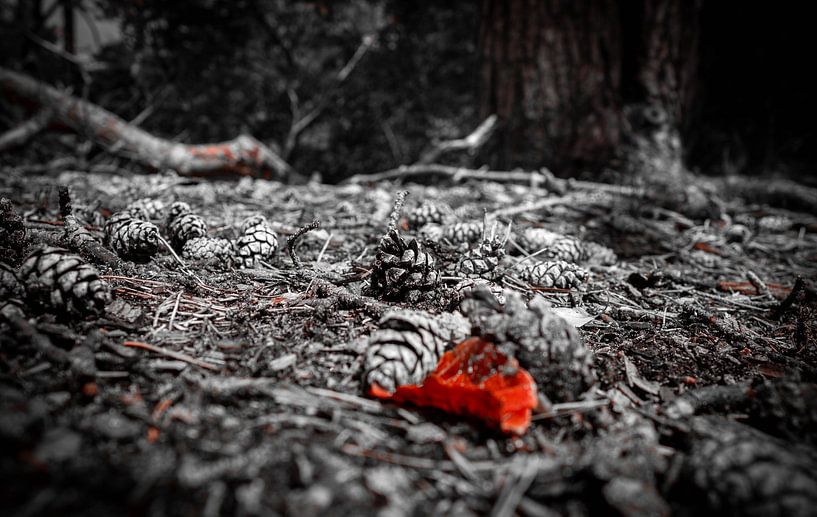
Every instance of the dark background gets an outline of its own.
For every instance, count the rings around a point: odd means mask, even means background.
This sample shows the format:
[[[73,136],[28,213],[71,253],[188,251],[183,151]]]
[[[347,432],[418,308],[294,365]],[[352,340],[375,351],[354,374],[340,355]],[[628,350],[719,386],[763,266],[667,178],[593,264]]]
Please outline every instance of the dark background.
[[[558,175],[598,175],[602,170],[655,175],[631,159],[633,137],[646,132],[631,116],[645,105],[660,105],[670,114],[671,134],[679,135],[684,168],[706,174],[778,175],[814,183],[816,131],[813,124],[815,80],[809,72],[814,39],[806,5],[723,1],[535,2],[519,0],[453,1],[340,1],[336,2],[191,0],[74,1],[5,1],[2,9],[2,64],[80,94],[159,136],[191,143],[222,141],[246,131],[278,150],[303,175],[319,171],[327,181],[413,162],[432,142],[465,136],[490,112],[500,112],[500,131],[476,156],[446,156],[446,163],[507,169],[548,166]],[[677,48],[664,66],[683,68],[683,100],[678,102],[648,92],[641,73],[649,65],[646,48]],[[91,160],[101,149],[61,138],[42,153],[78,153]],[[0,103],[0,130],[13,126],[30,114],[12,103]],[[336,77],[368,35],[376,41],[344,81]],[[287,144],[293,123],[317,107],[320,115]],[[599,109],[611,120],[607,133],[588,143]],[[575,46],[576,55],[568,59],[571,50],[542,44],[547,30]],[[558,83],[560,88],[546,110],[537,110],[538,92]],[[609,75],[603,88],[582,90],[594,72]],[[68,54],[85,58],[83,68],[38,42],[50,42]],[[120,27],[116,37],[101,38],[93,26],[103,23]],[[561,71],[536,69],[542,59],[563,62]],[[498,58],[487,51],[488,42],[508,43]],[[513,54],[514,40],[524,37],[524,52]],[[601,52],[601,62],[594,62],[587,52]],[[659,19],[662,7],[671,10],[667,18]],[[93,43],[82,46],[83,35]]]

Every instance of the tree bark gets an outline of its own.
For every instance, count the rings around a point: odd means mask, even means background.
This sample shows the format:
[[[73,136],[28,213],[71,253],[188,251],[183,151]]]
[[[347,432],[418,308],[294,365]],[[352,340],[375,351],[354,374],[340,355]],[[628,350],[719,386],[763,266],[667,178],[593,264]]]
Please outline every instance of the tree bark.
[[[680,137],[681,126],[690,120],[696,97],[698,54],[697,26],[701,0],[642,0],[619,4],[611,0],[484,0],[481,34],[482,56],[482,112],[499,114],[504,129],[498,137],[503,166],[545,167],[570,171],[607,166],[614,157],[624,158],[625,167],[647,175],[655,173],[674,175],[681,170],[682,147]]]
[[[611,157],[620,140],[621,127],[619,98],[621,49],[617,2],[610,0],[597,1],[585,0],[485,0],[483,6],[482,53],[483,114],[497,113],[505,126],[500,143],[503,165],[538,166],[542,164],[559,169],[589,162],[602,163]]]
[[[6,96],[13,95],[34,103],[43,109],[52,109],[55,121],[81,134],[87,135],[113,152],[123,155],[157,169],[170,168],[183,175],[196,176],[229,175],[262,175],[286,180],[293,171],[287,163],[266,146],[251,136],[241,135],[231,141],[211,144],[191,145],[163,139],[150,134],[130,124],[101,107],[67,94],[25,75],[0,67],[0,89]]]

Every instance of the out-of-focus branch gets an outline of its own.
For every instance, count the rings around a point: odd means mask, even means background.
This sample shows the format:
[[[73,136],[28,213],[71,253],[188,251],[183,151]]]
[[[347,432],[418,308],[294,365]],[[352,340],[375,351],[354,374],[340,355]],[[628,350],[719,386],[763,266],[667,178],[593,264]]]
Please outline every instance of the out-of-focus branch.
[[[32,117],[24,122],[0,135],[0,152],[23,144],[46,127],[53,118],[53,112],[48,109],[43,109]]]
[[[212,144],[194,145],[185,144],[157,137],[142,130],[101,107],[70,95],[28,76],[0,67],[0,89],[4,94],[3,98],[20,97],[37,104],[42,108],[53,110],[55,121],[77,132],[88,135],[96,142],[107,147],[113,152],[124,155],[157,169],[171,168],[183,175],[200,176],[229,174],[252,175],[262,174],[281,179],[287,179],[293,172],[290,166],[270,149],[251,136],[242,135],[230,141]]]
[[[498,119],[496,115],[492,114],[483,121],[472,133],[465,137],[460,139],[448,140],[434,143],[432,148],[423,154],[418,161],[418,164],[430,164],[436,162],[440,156],[449,152],[459,150],[466,150],[470,153],[474,153],[484,145],[495,131]]]
[[[293,89],[288,91],[293,117],[291,126],[284,143],[282,153],[282,158],[287,159],[296,146],[301,133],[318,119],[328,104],[332,93],[347,80],[364,56],[376,41],[376,37],[372,35],[367,35],[362,38],[361,43],[353,55],[335,76],[334,84],[324,92],[318,100],[314,103],[314,107],[301,117],[298,98]]]

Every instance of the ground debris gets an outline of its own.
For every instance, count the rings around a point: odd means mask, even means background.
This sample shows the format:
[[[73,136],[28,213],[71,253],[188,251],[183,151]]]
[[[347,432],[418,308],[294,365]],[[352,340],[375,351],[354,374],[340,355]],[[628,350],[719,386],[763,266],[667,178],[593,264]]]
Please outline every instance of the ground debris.
[[[588,182],[560,182],[558,190],[465,178],[445,188],[394,184],[292,186],[246,177],[237,182],[191,181],[171,173],[124,176],[68,171],[56,178],[70,187],[72,212],[56,203],[54,176],[10,172],[3,177],[0,273],[0,436],[8,445],[0,469],[8,480],[2,504],[13,512],[77,513],[77,500],[95,500],[104,513],[230,514],[344,513],[396,515],[414,513],[561,515],[779,511],[798,513],[814,485],[817,301],[811,279],[817,277],[817,236],[807,223],[812,216],[729,201],[704,217],[674,205],[654,206],[643,191]],[[527,434],[508,438],[473,419],[367,397],[373,379],[388,389],[424,379],[445,352],[472,335],[495,344],[533,375],[539,394]],[[73,314],[44,297],[35,305],[19,267],[27,255],[56,241],[94,264],[112,299],[102,311]],[[99,239],[106,216],[118,212],[171,238],[164,224],[174,201],[196,207],[197,221],[174,240],[184,258],[162,245],[142,255],[119,257]],[[259,254],[231,250],[249,231]],[[50,284],[66,299],[85,298],[73,285]],[[282,238],[298,252],[292,260],[278,250]]]

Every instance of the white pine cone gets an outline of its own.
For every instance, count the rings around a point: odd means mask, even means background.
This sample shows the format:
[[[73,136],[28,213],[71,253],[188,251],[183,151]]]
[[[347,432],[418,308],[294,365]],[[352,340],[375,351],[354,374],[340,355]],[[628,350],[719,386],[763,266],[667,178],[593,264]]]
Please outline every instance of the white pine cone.
[[[580,240],[541,228],[527,228],[519,238],[520,244],[524,249],[530,253],[537,253],[538,257],[556,260],[560,260],[572,262],[578,262],[582,260],[584,255],[583,247]]]
[[[443,237],[444,231],[444,227],[438,224],[426,224],[420,228],[417,232],[419,237],[426,241],[430,241],[435,242],[440,241]]]
[[[183,214],[192,213],[192,209],[188,203],[179,201],[175,201],[177,202],[172,203],[168,210],[167,220],[170,221],[178,217]]]
[[[558,260],[570,262],[586,262],[604,265],[614,265],[617,260],[615,253],[610,249],[602,245],[592,242],[586,242],[574,237],[561,234],[542,228],[527,228],[518,239],[520,246],[530,253],[537,253],[537,257],[552,260]]]
[[[143,221],[150,221],[150,217],[148,211],[144,208],[137,206],[133,206],[135,207],[126,208],[125,213],[129,214],[132,218]]]
[[[470,334],[470,323],[460,315],[447,313],[436,316],[420,311],[396,311],[385,314],[379,324],[380,328],[370,336],[365,361],[364,383],[369,386],[375,383],[382,388],[391,392],[401,385],[412,384],[420,384],[435,368],[450,342],[462,340]]]
[[[505,256],[504,241],[490,241],[486,240],[481,243],[479,247],[468,251],[462,259],[457,264],[456,272],[468,278],[483,278],[489,280],[496,280],[501,274],[497,269],[501,260]]]
[[[774,215],[768,215],[757,220],[757,225],[759,230],[771,233],[782,233],[787,231],[794,225],[790,217]]]
[[[260,215],[255,215],[247,218],[242,224],[242,231],[243,235],[236,241],[236,252],[238,261],[241,267],[248,268],[253,268],[261,261],[266,261],[272,258],[278,247],[278,240],[277,235],[268,224],[266,218]]]
[[[597,264],[605,266],[608,266],[616,264],[618,259],[617,256],[613,250],[607,247],[597,243],[589,241],[585,241],[583,244],[583,261],[592,264]]]
[[[160,237],[158,227],[152,223],[134,218],[127,212],[119,212],[111,216],[106,223],[105,230],[107,245],[121,257],[126,259],[141,260],[147,259],[158,251]]]
[[[54,310],[63,310],[73,314],[84,314],[98,312],[110,301],[110,289],[108,284],[100,278],[96,269],[81,258],[62,248],[50,247],[43,247],[35,250],[25,259],[19,270],[18,275],[24,286],[27,295],[33,302]]]
[[[589,273],[585,270],[575,264],[559,260],[553,261],[544,261],[522,267],[519,271],[520,278],[534,286],[546,288],[582,288],[589,277]]]
[[[160,200],[148,198],[141,198],[131,203],[126,207],[126,211],[130,211],[136,217],[141,219],[143,217],[137,217],[137,213],[140,211],[147,218],[142,220],[157,221],[162,219],[165,208],[165,204]]]
[[[371,286],[374,293],[390,299],[400,298],[408,292],[414,290],[421,290],[433,288],[437,283],[439,275],[434,266],[434,258],[425,251],[419,241],[412,239],[407,242],[399,236],[396,230],[392,230],[389,234],[382,239],[373,267],[372,281]]]
[[[447,225],[443,228],[443,238],[447,240],[453,245],[475,243],[480,241],[483,234],[483,222],[470,222],[468,223],[455,223]]]
[[[416,208],[409,213],[408,218],[409,228],[414,229],[418,229],[429,224],[442,224],[445,220],[452,212],[450,208],[446,206],[437,204],[426,203]]]
[[[227,265],[232,263],[234,256],[234,248],[233,244],[230,240],[219,238],[197,237],[187,241],[182,248],[182,256],[187,259],[194,260],[210,260],[214,259]]]
[[[207,225],[203,218],[193,213],[187,203],[181,202],[174,202],[170,208],[166,228],[172,244],[174,248],[180,250],[189,239],[206,236],[207,230]]]

